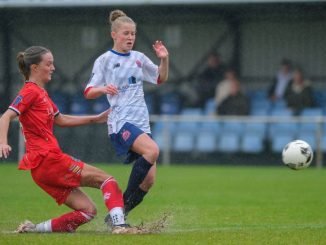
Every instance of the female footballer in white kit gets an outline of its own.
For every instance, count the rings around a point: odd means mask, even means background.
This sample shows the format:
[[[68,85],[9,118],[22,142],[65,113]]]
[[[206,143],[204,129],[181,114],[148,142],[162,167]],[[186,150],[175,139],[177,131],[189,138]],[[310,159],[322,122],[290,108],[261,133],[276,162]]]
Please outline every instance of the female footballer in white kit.
[[[106,95],[112,110],[108,119],[108,128],[109,136],[118,155],[126,155],[126,164],[135,161],[129,179],[128,185],[124,193],[125,211],[127,214],[141,202],[155,181],[156,169],[156,164],[159,154],[159,149],[157,145],[150,136],[149,113],[144,98],[143,81],[149,82],[155,84],[159,84],[166,81],[168,77],[169,65],[168,51],[161,41],[156,41],[153,46],[155,52],[160,61],[160,66],[156,65],[147,57],[143,53],[132,50],[136,37],[136,23],[121,10],[113,10],[109,16],[109,23],[111,27],[111,36],[114,42],[113,48],[108,51],[97,58],[94,64],[90,80],[85,89],[84,94],[87,99],[95,99],[102,95]]]

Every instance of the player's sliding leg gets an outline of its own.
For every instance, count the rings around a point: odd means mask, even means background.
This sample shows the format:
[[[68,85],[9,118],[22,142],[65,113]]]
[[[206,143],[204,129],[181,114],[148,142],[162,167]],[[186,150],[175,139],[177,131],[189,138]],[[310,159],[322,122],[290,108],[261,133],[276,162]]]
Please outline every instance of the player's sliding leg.
[[[26,221],[18,227],[17,232],[21,233],[28,232],[37,232],[41,233],[54,232],[74,232],[80,226],[88,222],[94,218],[96,214],[96,209],[95,205],[89,197],[83,192],[78,188],[76,188],[69,194],[65,202],[67,206],[75,210],[71,212],[65,214],[61,216],[35,225],[31,221]]]
[[[141,155],[135,162],[130,175],[127,187],[123,195],[124,199],[125,209],[125,213],[127,214],[140,203],[141,203],[144,197],[147,193],[153,184],[155,180],[156,168],[155,164],[158,158],[159,154],[159,149],[157,145],[146,133],[139,135],[132,145],[131,150]]]
[[[110,216],[114,225],[121,225],[125,224],[124,213],[124,206],[122,193],[115,179],[111,176],[107,174],[103,171],[95,167],[85,164],[82,174],[81,185],[101,189],[103,196],[104,202],[108,210]]]
[[[124,210],[124,206],[122,193],[116,181],[113,177],[108,177],[102,184],[100,188],[102,191],[105,204],[109,211],[109,213],[111,220],[113,226],[117,225],[121,225],[125,224]]]

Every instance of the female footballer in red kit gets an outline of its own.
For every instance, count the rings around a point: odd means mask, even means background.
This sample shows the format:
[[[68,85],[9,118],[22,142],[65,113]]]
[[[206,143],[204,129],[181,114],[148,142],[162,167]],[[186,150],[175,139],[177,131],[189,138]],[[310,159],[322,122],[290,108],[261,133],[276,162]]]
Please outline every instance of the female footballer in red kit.
[[[26,152],[19,164],[19,170],[30,170],[33,179],[36,184],[56,200],[59,205],[64,204],[74,210],[61,216],[36,224],[26,221],[18,227],[17,232],[21,233],[28,232],[74,232],[79,226],[92,220],[96,214],[96,205],[79,187],[90,187],[101,189],[106,207],[113,223],[112,234],[129,233],[138,233],[139,229],[131,227],[125,224],[123,195],[115,179],[103,171],[62,152],[53,132],[53,124],[63,127],[70,127],[95,123],[105,123],[109,114],[109,110],[97,115],[79,116],[65,115],[60,113],[57,107],[50,98],[44,87],[50,80],[55,69],[53,55],[49,49],[38,46],[32,46],[17,55],[18,66],[25,80],[22,88],[7,110],[0,119],[0,158],[7,158],[12,148],[8,143],[8,131],[10,122],[18,116],[25,139]]]

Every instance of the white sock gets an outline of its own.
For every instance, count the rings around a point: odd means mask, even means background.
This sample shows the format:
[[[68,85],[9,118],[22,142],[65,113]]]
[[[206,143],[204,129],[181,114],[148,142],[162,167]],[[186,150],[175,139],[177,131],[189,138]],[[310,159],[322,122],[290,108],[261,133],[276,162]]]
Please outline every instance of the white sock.
[[[125,219],[124,215],[123,208],[119,207],[117,207],[112,209],[109,211],[111,218],[113,226],[114,225],[118,225],[125,224]]]
[[[43,222],[36,225],[36,231],[42,233],[52,232],[51,220],[49,220],[44,222]]]

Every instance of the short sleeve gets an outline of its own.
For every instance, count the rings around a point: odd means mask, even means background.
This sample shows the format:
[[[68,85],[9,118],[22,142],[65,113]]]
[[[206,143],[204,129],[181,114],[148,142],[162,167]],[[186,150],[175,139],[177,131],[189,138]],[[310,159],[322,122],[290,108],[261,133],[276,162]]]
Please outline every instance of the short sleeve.
[[[89,88],[94,87],[102,86],[105,84],[104,75],[104,70],[105,58],[104,56],[100,56],[95,62],[93,67],[91,76],[86,86],[85,91]]]
[[[155,84],[159,83],[158,82],[159,75],[158,66],[153,63],[148,57],[144,55],[143,68],[144,81],[149,82]]]
[[[34,102],[37,98],[39,94],[35,90],[31,89],[22,89],[10,105],[9,108],[16,112],[19,115],[28,109]]]
[[[54,117],[55,116],[56,116],[60,113],[58,108],[54,102],[53,103],[52,99],[50,99],[51,104],[53,108]]]

